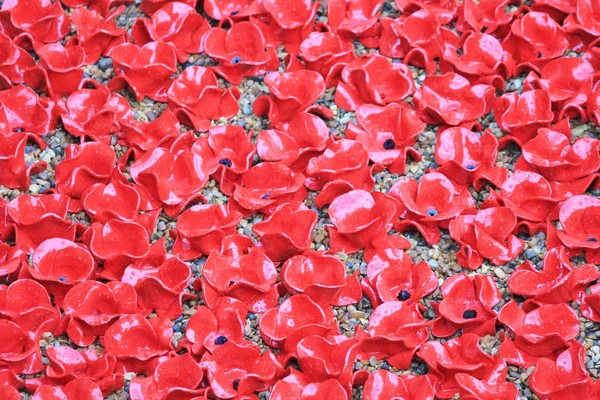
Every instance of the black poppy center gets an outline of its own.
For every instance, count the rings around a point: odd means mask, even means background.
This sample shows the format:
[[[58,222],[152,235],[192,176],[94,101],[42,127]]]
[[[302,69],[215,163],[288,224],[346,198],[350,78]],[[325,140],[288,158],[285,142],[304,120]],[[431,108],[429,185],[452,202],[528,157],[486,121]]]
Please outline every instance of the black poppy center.
[[[231,64],[236,64],[242,62],[242,58],[238,56],[237,56],[233,58],[232,57]]]
[[[410,294],[407,290],[403,290],[399,292],[397,298],[401,301],[405,301],[409,299],[410,298]]]
[[[432,208],[428,210],[427,211],[427,215],[430,217],[434,217],[438,215],[438,211],[436,209]]]
[[[466,310],[465,312],[464,310],[463,317],[465,319],[472,319],[476,317],[477,316],[477,312],[474,310]]]
[[[68,282],[68,279],[64,277],[60,277],[59,276],[58,281],[63,282]]]
[[[475,168],[475,166],[471,164],[470,164],[466,166],[466,169],[469,170],[474,170]]]
[[[264,194],[262,197],[263,200],[265,200],[271,197],[271,195],[269,194]]]
[[[231,286],[235,284],[235,281],[229,281],[229,286]]]
[[[226,343],[228,339],[224,336],[218,336],[215,340],[215,344],[218,345],[222,345]]]
[[[232,165],[232,163],[230,159],[229,159],[226,158],[219,161],[219,164],[223,165],[227,167],[231,167]]]
[[[596,242],[599,240],[595,239],[597,238],[591,237],[586,240],[589,242]]]
[[[388,150],[395,149],[396,145],[394,141],[391,139],[387,139],[383,144],[384,149]]]
[[[234,16],[238,14],[240,12],[236,10],[237,11],[233,11],[229,14],[232,16]]]
[[[238,379],[237,379],[233,381],[233,388],[234,390],[238,390],[240,380]]]

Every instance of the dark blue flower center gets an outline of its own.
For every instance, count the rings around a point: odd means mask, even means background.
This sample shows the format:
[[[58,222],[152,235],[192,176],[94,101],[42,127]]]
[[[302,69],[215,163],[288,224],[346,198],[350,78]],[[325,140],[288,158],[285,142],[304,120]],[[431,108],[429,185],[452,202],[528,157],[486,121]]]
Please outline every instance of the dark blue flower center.
[[[589,242],[596,242],[599,240],[595,239],[597,238],[591,237],[586,240]]]
[[[237,379],[233,381],[233,388],[234,390],[238,390],[240,380],[238,379]]]
[[[232,57],[231,64],[236,64],[242,62],[242,58],[238,56],[237,56],[233,58]]]
[[[63,282],[68,282],[68,279],[64,277],[60,277],[59,276],[58,281],[65,283]]]
[[[405,301],[409,299],[410,298],[410,294],[407,290],[403,290],[399,292],[397,297],[399,301]]]
[[[226,158],[219,161],[219,164],[223,165],[227,167],[231,167],[232,165],[232,163],[230,159],[229,159]]]
[[[475,168],[475,166],[471,164],[470,164],[466,166],[466,169],[469,170],[474,170]]]
[[[262,197],[263,200],[265,200],[271,197],[271,195],[267,193],[266,195],[265,193]]]
[[[383,144],[384,149],[388,150],[395,149],[396,145],[394,141],[391,139],[387,139]]]
[[[436,209],[432,208],[428,210],[427,211],[427,215],[430,217],[434,217],[438,215],[438,211]]]
[[[477,312],[474,310],[466,310],[465,312],[464,310],[463,317],[465,319],[472,319],[476,317],[477,316]]]
[[[227,337],[223,336],[218,336],[215,340],[215,344],[217,345],[221,345],[225,344],[228,340]]]

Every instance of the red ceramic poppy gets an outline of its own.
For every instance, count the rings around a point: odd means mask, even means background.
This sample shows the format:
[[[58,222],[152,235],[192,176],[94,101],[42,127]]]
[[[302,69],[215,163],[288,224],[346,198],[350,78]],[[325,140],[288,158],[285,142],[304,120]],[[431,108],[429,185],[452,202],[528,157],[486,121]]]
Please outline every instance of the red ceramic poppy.
[[[103,184],[98,184],[93,186],[82,195],[82,205],[87,214],[91,217],[92,222],[96,222],[105,223],[112,219],[117,219],[125,221],[134,221],[139,217],[138,213],[140,205],[140,196],[136,190],[131,186],[118,181],[113,181],[107,185]]]
[[[53,103],[49,102],[47,98],[41,98],[31,89],[22,85],[18,85],[8,89],[0,91],[0,107],[4,112],[0,111],[0,115],[6,115],[6,121],[1,121],[0,124],[7,125],[2,129],[3,133],[22,131],[39,135],[43,135],[55,128],[56,124],[54,120],[51,116],[51,111],[53,107]]]
[[[23,330],[17,325],[10,321],[2,319],[0,322],[0,336],[3,340],[0,340],[0,365],[3,369],[7,369],[17,374],[35,374],[41,372],[43,367],[42,358],[38,344],[38,341],[33,332]]]
[[[88,346],[94,342],[99,336],[103,336],[113,322],[123,315],[136,314],[141,312],[138,306],[138,299],[135,290],[131,285],[118,282],[110,282],[106,284],[91,280],[87,280],[74,286],[66,295],[63,302],[63,308],[67,322],[66,332],[72,342],[78,346],[83,347]]]
[[[5,134],[0,134],[0,184],[12,189],[18,189],[25,190],[29,189],[30,183],[30,175],[38,173],[46,169],[47,164],[43,161],[27,166],[25,162],[25,151],[28,140],[28,135],[24,132],[12,132]]]
[[[123,275],[124,270],[129,264],[146,256],[150,249],[148,233],[146,229],[137,223],[113,219],[104,224],[98,223],[93,223],[83,236],[83,240],[89,247],[90,251],[96,259],[103,261],[103,268],[96,274],[105,279],[114,279],[119,280]]]
[[[3,59],[0,62],[0,88],[4,90],[9,88],[12,86],[23,82],[23,74],[25,70],[35,65],[35,62],[27,51],[13,43],[9,37],[1,33],[0,34],[0,59]]]
[[[427,376],[404,375],[397,375],[388,371],[382,370],[375,370],[369,377],[365,383],[363,389],[363,394],[364,400],[379,400],[383,398],[393,399],[398,398],[416,400],[434,400],[434,393],[432,384]]]
[[[490,111],[495,97],[495,91],[493,86],[485,84],[471,85],[468,79],[453,72],[449,72],[443,75],[430,75],[426,77],[421,87],[415,92],[413,100],[417,111],[424,122],[431,124],[445,124],[454,126],[473,121]]]
[[[353,61],[356,57],[354,52],[354,48],[351,42],[344,39],[335,33],[329,32],[312,32],[302,43],[300,47],[300,52],[307,69],[318,72],[322,75],[328,88],[336,86],[339,81],[340,74],[346,63]]]
[[[304,186],[305,178],[303,174],[294,172],[282,162],[270,163],[263,162],[251,168],[242,174],[238,183],[234,184],[233,198],[236,204],[245,210],[254,211],[258,211],[268,215],[273,213],[275,209],[282,205],[292,202],[300,202],[307,198],[308,193]]]
[[[353,111],[363,104],[373,104],[382,106],[391,103],[396,103],[411,95],[415,90],[411,71],[406,65],[390,63],[384,56],[373,54],[361,57],[347,64],[341,74],[341,80],[336,89],[334,100],[338,107],[349,111]]]
[[[347,278],[344,264],[337,257],[319,252],[308,251],[302,255],[294,256],[285,262],[281,270],[281,281],[290,294],[304,293],[317,303],[324,305],[330,305],[343,306],[359,302],[362,296],[362,292],[359,286],[351,284],[353,277]]]
[[[474,333],[480,336],[491,335],[495,334],[496,313],[492,308],[501,301],[502,296],[493,279],[490,275],[468,275],[460,273],[445,280],[440,289],[444,298],[439,304],[435,306],[438,317],[432,327],[432,332],[435,336],[444,338],[452,335],[461,329],[463,333]]]
[[[343,38],[349,40],[358,39],[367,47],[377,47],[379,43],[378,39],[380,28],[378,21],[380,14],[380,9],[383,3],[383,0],[353,0],[349,1],[341,0],[331,0],[327,4],[328,23],[332,30]]]
[[[458,380],[460,375],[467,375],[482,381],[486,375],[493,371],[499,360],[498,356],[492,356],[482,350],[479,344],[480,337],[473,333],[468,333],[444,343],[430,341],[422,345],[417,354],[422,359],[427,363],[433,384],[436,398],[449,399],[460,392],[462,398],[463,391]],[[461,380],[467,378],[463,376]]]
[[[148,97],[156,101],[167,102],[167,91],[172,83],[171,76],[177,73],[177,59],[175,49],[170,45],[163,42],[150,42],[141,47],[131,43],[125,43],[111,49],[109,55],[113,61],[116,76],[108,83],[108,88],[114,91],[128,87],[135,96],[140,102],[144,97]]]
[[[563,23],[565,30],[570,33],[588,35],[595,39],[600,35],[600,24],[598,20],[600,16],[597,2],[593,0],[578,0],[573,14],[567,16]]]
[[[455,379],[460,389],[461,399],[472,400],[515,400],[519,398],[519,391],[516,385],[510,382],[506,382],[508,367],[502,360],[498,359],[494,367],[489,371],[485,375],[482,379],[473,376],[468,373],[462,372],[456,374]]]
[[[151,17],[154,13],[173,1],[174,0],[142,0],[140,8],[143,13]],[[179,2],[195,9],[197,4],[197,0],[182,0]]]
[[[389,172],[404,175],[407,156],[420,162],[421,156],[412,146],[416,143],[416,137],[425,129],[425,124],[419,120],[414,110],[405,103],[389,104],[383,107],[372,105],[361,105],[356,111],[357,126],[351,123],[347,126],[346,137],[363,144],[369,153],[370,160],[376,164],[386,166]]]
[[[363,190],[353,190],[334,199],[327,210],[333,226],[326,226],[330,236],[330,249],[335,252],[354,253],[365,247],[374,247],[377,242],[383,239],[390,229],[393,222],[398,217],[398,210],[396,202],[391,198],[383,193],[375,192],[370,193]]]
[[[419,10],[409,15],[404,15],[397,19],[381,18],[381,24],[382,28],[379,46],[381,54],[388,57],[401,58],[405,64],[410,64],[424,69],[429,73],[435,73],[437,66],[434,60],[439,57],[447,51],[455,51],[459,46],[459,37],[454,33],[441,25],[436,15],[424,10]]]
[[[512,261],[523,251],[524,241],[511,234],[517,225],[517,218],[511,209],[504,207],[493,207],[478,211],[475,215],[462,215],[450,222],[449,229],[451,237],[459,243],[462,247],[456,254],[457,261],[461,266],[473,270],[477,269],[482,264],[484,259],[488,259],[493,265],[503,265]]]
[[[110,11],[112,8],[114,12],[122,13],[124,8],[118,6],[131,4],[133,2],[130,0],[59,0],[64,6],[69,8],[80,9],[83,7],[98,13],[102,16],[110,15]]]
[[[559,214],[559,218],[561,229],[556,232],[561,243],[569,249],[586,251],[586,259],[588,262],[595,263],[600,259],[600,233],[596,222],[600,213],[600,200],[596,197],[585,195],[570,197],[560,207]]]
[[[394,224],[396,231],[403,232],[411,228],[417,229],[431,246],[441,239],[439,227],[447,229],[450,220],[457,217],[474,204],[474,200],[467,190],[454,185],[446,176],[437,172],[431,172],[422,176],[419,182],[407,177],[401,178],[389,191],[390,196],[400,201],[404,208],[401,219]]]
[[[183,124],[194,127],[197,131],[209,131],[211,119],[230,118],[236,115],[239,109],[238,101],[240,94],[238,87],[231,87],[227,89],[220,88],[215,74],[206,68],[194,66],[185,69],[181,75],[174,80],[168,91],[169,106]]]
[[[27,265],[27,255],[21,250],[15,247],[6,244],[0,241],[0,279],[4,280],[4,282],[9,283],[15,281],[20,273],[23,266]]]
[[[14,26],[28,35],[35,41],[39,43],[54,43],[59,41],[69,33],[70,29],[69,17],[62,8],[60,2],[53,2],[49,0],[27,0],[11,2],[13,6],[10,10],[10,21]],[[8,9],[3,6],[3,10]]]
[[[230,18],[235,18],[239,17],[241,18],[259,13],[265,12],[260,3],[253,0],[204,0],[204,9],[207,15],[214,19],[219,20]]]
[[[517,12],[507,10],[510,3],[508,0],[497,0],[482,2],[478,2],[474,0],[467,0],[458,6],[457,13],[456,29],[460,32],[466,33],[471,31],[492,34],[497,37],[504,37],[510,26],[512,21]]]
[[[368,335],[361,330],[357,331],[357,338],[361,339],[359,359],[367,360],[373,357],[380,359],[386,358],[389,364],[399,369],[408,369],[412,359],[419,346],[428,339],[430,322],[425,321],[415,305],[401,301],[390,301],[377,306],[371,315],[369,320]]]
[[[596,322],[600,322],[600,284],[596,284],[589,287],[589,294],[584,291],[579,292],[580,310],[581,314],[588,319]]]
[[[24,80],[31,87],[42,91],[47,94],[55,101],[64,96],[68,96],[78,89],[79,85],[84,73],[81,67],[84,65],[85,50],[78,45],[66,47],[56,43],[52,43],[43,46],[36,50],[37,55],[41,58],[37,66],[27,69],[24,74]]]
[[[203,372],[198,363],[188,354],[185,354],[173,357],[162,357],[152,376],[144,378],[133,378],[129,386],[129,394],[132,400],[179,398],[198,398],[203,394],[205,390],[202,386]]]
[[[241,343],[244,339],[244,331],[247,312],[247,307],[239,301],[228,297],[222,297],[212,310],[203,306],[199,306],[195,307],[195,312],[188,321],[185,331],[185,337],[179,343],[179,348],[186,348],[195,355],[201,355],[207,350],[212,352],[218,347],[229,341],[237,343]]]
[[[325,82],[323,77],[315,71],[300,70],[293,72],[273,72],[266,75],[263,81],[270,91],[270,96],[265,95],[257,97],[253,104],[253,111],[258,116],[267,116],[272,126],[278,126],[282,123],[286,123],[292,120],[296,114],[303,112],[313,112],[329,118],[333,115],[331,110],[324,106],[319,106],[313,105],[323,94],[325,90]]]
[[[534,365],[540,357],[548,357],[555,358],[559,353],[572,346],[580,331],[579,320],[574,310],[565,304],[545,304],[534,310],[526,312],[519,307],[515,301],[511,300],[499,311],[498,320],[507,327],[514,340],[508,339],[505,334],[498,354],[508,363],[527,368]]]
[[[0,315],[17,325],[26,332],[30,332],[37,338],[46,332],[60,333],[60,328],[61,316],[59,308],[52,305],[49,295],[42,285],[37,282],[30,279],[22,278],[14,282],[10,286],[0,285]]]
[[[317,213],[310,209],[300,202],[290,202],[292,203],[282,205],[263,221],[253,225],[252,230],[260,239],[260,243],[268,257],[275,262],[283,261],[292,256],[302,253],[309,248],[312,241],[313,230],[316,225],[318,217]]]
[[[135,43],[141,46],[155,41],[162,42],[172,45],[177,51],[179,62],[185,62],[188,58],[188,54],[193,53],[199,53],[203,51],[203,42],[205,34],[209,31],[210,27],[207,21],[189,5],[179,2],[165,2],[166,4],[152,14],[151,19],[136,19],[131,29],[131,36]]]
[[[270,34],[285,45],[287,51],[295,55],[299,54],[299,49],[300,43],[315,29],[313,27],[318,5],[309,0],[263,0],[262,5],[268,14],[269,28]]]
[[[343,386],[336,379],[331,379],[321,382],[313,382],[301,372],[291,369],[290,374],[276,383],[271,390],[270,397],[271,400],[317,400],[321,399],[338,400],[349,400],[350,398]]]
[[[307,179],[305,183],[308,189],[314,191],[319,191],[315,203],[317,207],[321,208],[330,203],[338,196],[352,190],[364,190],[369,191],[373,189],[374,183],[369,166],[369,154],[362,143],[352,140],[343,139],[341,140],[330,140],[327,147],[322,155],[311,159],[306,168]]]
[[[539,128],[548,127],[554,118],[550,97],[545,90],[531,90],[523,93],[520,96],[516,93],[511,93],[505,94],[497,98],[494,104],[494,116],[500,128],[509,134],[500,139],[500,143],[512,141],[521,147],[534,137],[535,137]]]
[[[96,63],[102,55],[107,55],[113,47],[126,43],[128,38],[125,29],[119,28],[113,19],[120,13],[118,9],[103,17],[101,13],[84,8],[79,8],[71,12],[71,21],[75,24],[77,31],[77,40],[79,44],[85,51],[85,64]]]
[[[59,163],[55,170],[56,186],[58,192],[73,198],[80,198],[84,191],[93,185],[98,183],[105,184],[111,179],[116,162],[116,156],[114,150],[108,145],[95,142],[89,142],[78,145],[70,145],[66,148],[65,155],[65,159]]]
[[[167,109],[158,118],[146,123],[130,118],[124,119],[120,121],[121,134],[119,139],[122,144],[129,148],[133,148],[141,153],[152,150],[157,147],[168,147],[176,137],[181,136],[181,127],[177,118],[171,110]]]
[[[261,131],[258,136],[257,141],[257,151],[260,158],[266,161],[270,161],[279,162],[289,167],[294,171],[303,172],[308,164],[310,159],[319,155],[325,149],[329,135],[329,130],[324,121],[312,114],[302,112],[295,115],[288,125],[284,126],[280,129],[272,129]]]
[[[457,3],[453,0],[435,0],[431,1],[427,0],[394,0],[396,4],[402,13],[410,14],[411,13],[418,10],[424,10],[434,15],[439,20],[441,24],[450,24],[454,18],[457,10]]]
[[[59,400],[75,398],[83,400],[99,400],[103,398],[103,393],[97,384],[88,379],[78,379],[70,382],[63,386],[48,385],[46,384],[41,385],[36,389],[32,399]]]
[[[268,310],[262,317],[259,322],[260,333],[265,343],[274,348],[284,350],[289,356],[297,356],[297,345],[303,338],[314,335],[323,336],[330,334],[337,334],[337,324],[330,307],[322,307],[303,294],[298,294],[290,297],[283,301],[278,307]]]
[[[253,392],[267,390],[279,376],[281,368],[275,360],[273,355],[268,350],[262,354],[258,347],[252,343],[240,344],[228,342],[215,349],[214,353],[205,353],[200,364],[203,369],[208,373],[208,380],[210,384],[210,391],[214,396],[224,399],[241,398],[253,398]]]
[[[592,94],[588,97],[588,101],[586,105],[587,110],[589,114],[591,121],[596,124],[600,124],[600,84],[596,83],[593,90]]]

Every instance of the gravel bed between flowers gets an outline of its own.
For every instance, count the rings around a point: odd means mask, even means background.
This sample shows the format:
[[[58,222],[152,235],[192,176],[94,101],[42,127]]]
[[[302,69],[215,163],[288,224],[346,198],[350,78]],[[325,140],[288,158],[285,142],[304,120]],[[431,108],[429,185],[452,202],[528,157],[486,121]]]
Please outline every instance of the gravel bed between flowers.
[[[553,1],[464,0],[181,0],[4,0],[0,13],[0,378],[0,399],[213,399],[341,400],[438,399],[600,399],[600,199],[600,46],[599,0]]]

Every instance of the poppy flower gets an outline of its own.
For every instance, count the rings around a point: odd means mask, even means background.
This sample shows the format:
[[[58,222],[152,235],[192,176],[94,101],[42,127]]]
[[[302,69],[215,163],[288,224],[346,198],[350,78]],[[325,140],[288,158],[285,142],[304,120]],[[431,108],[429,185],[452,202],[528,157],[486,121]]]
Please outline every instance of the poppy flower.
[[[211,119],[230,118],[236,115],[239,109],[238,101],[240,94],[238,87],[231,87],[227,89],[220,88],[215,74],[206,68],[194,66],[185,69],[180,76],[176,78],[168,89],[168,98],[169,106],[183,124],[194,127],[196,131],[209,131]]]
[[[70,31],[70,24],[69,17],[62,8],[60,2],[53,2],[50,0],[28,0],[24,1],[15,1],[10,11],[10,21],[15,27],[29,35],[35,42],[42,43],[54,43],[59,41],[65,37]]]
[[[308,189],[314,191],[319,191],[315,201],[316,206],[321,208],[330,203],[340,195],[353,190],[364,190],[369,191],[373,189],[374,183],[369,166],[369,154],[363,144],[353,140],[343,139],[339,140],[330,140],[323,154],[309,160],[306,169],[307,178],[305,183]]]
[[[337,257],[320,252],[308,251],[302,255],[298,255],[290,258],[283,264],[281,271],[281,281],[290,294],[304,293],[317,303],[325,305],[331,304],[340,306],[344,303],[353,304],[358,302],[363,295],[359,286],[353,287],[352,282],[352,277],[347,278],[345,265]]]
[[[432,332],[435,336],[444,338],[452,335],[461,329],[463,333],[474,333],[480,336],[491,335],[495,334],[496,313],[492,308],[501,301],[502,296],[493,279],[490,275],[475,275],[471,276],[461,273],[445,280],[441,287],[443,299],[436,307],[437,318],[432,327]]]
[[[312,241],[313,230],[316,225],[318,217],[317,213],[310,209],[300,202],[290,202],[292,203],[282,205],[264,220],[253,225],[252,230],[260,239],[260,243],[263,248],[266,255],[274,262],[283,261],[290,257],[302,253],[309,248]]]
[[[136,190],[131,186],[119,181],[112,181],[108,185],[102,184],[97,184],[93,186],[82,195],[82,206],[93,222],[105,223],[112,219],[117,219],[125,221],[133,221],[137,219],[140,206],[140,196]]]
[[[266,161],[280,162],[289,167],[294,171],[303,172],[311,158],[319,155],[325,149],[329,135],[329,130],[324,121],[312,114],[302,112],[293,117],[289,124],[278,129],[274,129],[264,130],[259,133],[257,140],[257,151],[260,158]]]
[[[301,372],[291,369],[289,375],[279,381],[272,387],[270,395],[270,400],[310,400],[324,398],[332,400],[349,400],[350,398],[344,387],[335,379],[331,379],[321,382],[313,382]]]
[[[579,295],[580,307],[581,314],[586,318],[592,321],[596,322],[600,322],[600,284],[595,284],[589,287],[589,294],[584,291],[580,291]]]
[[[460,387],[461,399],[474,400],[516,400],[519,396],[519,391],[516,385],[511,382],[506,382],[508,367],[502,360],[498,359],[494,367],[481,379],[476,378],[468,373],[462,372],[456,374],[455,378],[458,385]]]
[[[428,376],[402,375],[399,376],[386,370],[377,370],[372,373],[364,384],[363,395],[365,400],[378,400],[382,398],[403,398],[419,400],[434,400],[434,394],[433,387]]]
[[[296,201],[300,202],[307,198],[308,193],[304,186],[305,178],[303,174],[295,172],[281,162],[273,163],[263,162],[251,168],[242,174],[238,182],[234,185],[233,198],[236,204],[245,210],[258,211],[268,215],[273,213],[276,208],[287,203]]]
[[[600,259],[600,233],[595,222],[600,214],[600,200],[595,197],[586,195],[569,197],[560,207],[559,212],[559,218],[561,229],[557,230],[557,234],[558,238],[563,245],[569,249],[580,250],[586,250],[586,261],[593,263]]]
[[[258,116],[267,116],[271,125],[276,127],[283,123],[286,123],[292,120],[296,114],[303,112],[310,112],[322,115],[326,118],[330,118],[334,115],[331,110],[324,106],[313,105],[323,94],[325,90],[325,83],[324,79],[318,72],[307,70],[301,70],[293,72],[273,72],[266,75],[264,79],[265,84],[269,90],[270,96],[264,95],[257,97],[253,104],[253,111]]]
[[[383,0],[354,0],[349,2],[344,0],[331,0],[327,4],[328,23],[332,30],[343,38],[348,40],[359,39],[365,46],[374,48],[378,46],[379,27],[378,20]]]
[[[371,356],[379,359],[386,358],[389,364],[399,369],[409,369],[412,358],[419,346],[428,340],[430,322],[425,321],[415,305],[401,301],[389,301],[381,304],[375,308],[369,319],[368,335],[361,330],[356,334],[361,340],[359,359],[368,360]]]
[[[284,44],[286,51],[295,55],[299,54],[299,47],[301,43],[314,29],[314,23],[318,5],[310,0],[300,0],[294,3],[278,0],[263,0],[262,5],[268,16],[269,28],[269,32],[275,39]]]
[[[486,375],[493,371],[499,360],[498,356],[492,356],[482,350],[479,344],[480,337],[473,333],[466,333],[461,336],[442,343],[435,341],[425,342],[420,348],[417,354],[428,366],[434,388],[435,396],[442,399],[450,399],[458,393],[463,394],[459,379],[466,381],[465,377],[459,378],[460,375],[467,375],[482,381]]]
[[[524,241],[511,234],[517,225],[517,218],[511,209],[504,207],[493,207],[478,211],[475,215],[462,215],[450,222],[449,229],[451,237],[461,245],[461,249],[456,253],[457,261],[463,267],[474,270],[481,266],[483,259],[488,259],[493,265],[503,265],[515,259],[523,251]]]
[[[0,183],[8,188],[25,190],[29,189],[30,183],[30,175],[41,172],[46,169],[47,164],[42,161],[27,166],[25,162],[25,151],[28,140],[28,135],[24,132],[13,132],[5,134],[0,134]]]
[[[443,174],[436,172],[429,172],[421,177],[418,182],[411,178],[402,178],[390,189],[389,194],[392,198],[397,199],[404,207],[401,219],[394,224],[396,231],[403,232],[413,227],[419,231],[430,245],[437,243],[441,237],[439,227],[447,229],[450,221],[460,215],[474,204],[473,199],[467,190],[457,186]]]
[[[202,395],[206,389],[201,386],[202,381],[204,374],[199,364],[188,354],[184,354],[173,357],[163,357],[159,362],[151,376],[144,378],[140,378],[134,377],[129,384],[129,394],[132,400],[141,400],[151,398],[159,399],[173,397],[191,398]],[[181,371],[187,371],[183,375]]]
[[[10,321],[2,319],[0,322],[0,337],[2,337],[0,348],[0,366],[17,374],[35,374],[41,372],[43,367],[41,354],[38,345],[38,341],[33,332],[24,330],[14,323]]]
[[[416,109],[423,121],[429,124],[444,124],[455,126],[474,121],[491,110],[495,96],[494,86],[483,84],[471,85],[467,78],[453,72],[449,72],[443,75],[430,75],[426,77],[421,87],[415,92],[413,100]]]
[[[112,48],[109,54],[113,61],[116,76],[109,81],[108,86],[111,91],[119,90],[128,87],[139,102],[146,96],[153,100],[163,102],[167,102],[167,91],[173,82],[171,78],[177,71],[177,60],[176,53],[172,46],[163,42],[151,42],[141,46],[130,43],[125,43]]]
[[[119,282],[109,282],[105,284],[91,280],[87,280],[72,287],[66,295],[63,301],[63,308],[67,322],[66,332],[70,340],[76,345],[81,347],[90,346],[99,336],[103,336],[113,322],[123,315],[136,314],[142,312],[138,307],[138,298],[135,290],[131,285]]]
[[[311,32],[309,36],[303,41],[300,47],[300,53],[307,69],[314,71],[319,72],[325,80],[326,86],[328,88],[336,86],[339,81],[341,71],[344,67],[346,63],[353,61],[356,57],[352,43],[344,39],[337,34],[330,32]]]
[[[510,364],[521,366],[527,368],[534,365],[540,357],[554,357],[567,348],[572,346],[575,338],[580,334],[580,324],[577,315],[573,309],[566,304],[545,304],[531,311],[527,312],[521,309],[513,299],[510,302],[503,306],[498,315],[498,321],[505,325],[514,339],[510,339],[504,335],[501,339],[502,343],[498,355]]]
[[[98,223],[93,223],[84,234],[83,240],[89,247],[90,252],[99,260],[103,261],[103,268],[96,274],[105,279],[114,279],[118,280],[122,278],[124,270],[129,264],[146,256],[150,249],[148,233],[146,229],[137,223],[113,219],[104,224]]]
[[[346,137],[362,143],[369,153],[370,160],[376,164],[387,166],[389,173],[404,174],[407,155],[416,160],[422,159],[420,153],[412,147],[416,142],[416,136],[425,129],[425,124],[419,120],[414,110],[404,102],[399,104],[389,104],[383,107],[372,105],[361,105],[356,111],[357,126],[351,123],[347,127]]]
[[[133,40],[137,45],[142,46],[152,42],[163,42],[172,45],[177,51],[179,62],[185,62],[188,58],[188,54],[193,53],[199,53],[203,51],[203,41],[204,37],[210,28],[208,22],[189,5],[179,2],[166,2],[166,4],[152,14],[150,19],[141,18],[136,19],[131,29],[131,35]]]
[[[131,118],[127,118],[120,121],[121,134],[118,140],[127,147],[141,152],[139,153],[150,151],[157,147],[163,147],[168,148],[174,139],[181,135],[181,126],[176,116],[171,110],[167,109],[157,118],[149,122],[142,122]]]
[[[600,36],[600,24],[597,22],[600,17],[595,1],[587,0],[576,1],[576,6],[573,13],[567,16],[563,23],[564,29],[571,34],[586,34],[594,38]]]
[[[221,65],[210,68],[229,82],[237,85],[242,82],[243,77],[264,75],[264,72],[278,70],[279,62],[273,48],[267,48],[267,44],[262,31],[257,25],[249,21],[242,21],[234,24],[227,30],[217,27],[211,28],[207,33],[204,45],[206,53]]]
[[[102,16],[106,16],[110,14],[109,11],[112,9],[121,13],[124,11],[124,7],[119,7],[122,5],[127,5],[133,2],[130,0],[59,0],[65,7],[76,9],[80,9],[84,7],[87,9],[94,11],[98,13]]]
[[[103,393],[97,384],[90,380],[85,378],[71,381],[63,386],[58,385],[42,384],[37,387],[32,398],[39,399],[49,399],[53,400],[58,399],[66,399],[75,398],[83,400],[95,400],[103,397]]]
[[[418,0],[394,0],[399,9],[403,13],[409,13],[420,10],[424,10],[433,15],[439,20],[441,24],[450,24],[455,17],[457,8],[457,3],[453,0],[436,0],[432,1]]]
[[[73,46],[65,47],[57,43],[52,43],[43,46],[36,50],[37,55],[41,58],[38,65],[26,70],[24,74],[24,80],[32,88],[41,90],[48,94],[52,100],[56,101],[64,96],[68,96],[77,90],[84,73],[82,67],[84,63],[85,52],[83,48],[77,45]]]
[[[337,325],[330,307],[323,307],[317,304],[307,296],[303,294],[297,294],[286,299],[277,307],[269,309],[261,318],[259,322],[259,327],[262,338],[268,345],[274,348],[284,350],[289,356],[297,356],[298,352],[297,348],[298,343],[304,338],[313,335],[324,336],[328,334],[337,334]]]
[[[4,90],[9,88],[16,84],[23,83],[23,74],[25,70],[35,65],[35,62],[27,51],[13,43],[13,41],[7,36],[1,33],[0,34],[0,53],[2,61],[0,61],[0,88]]]
[[[458,6],[457,13],[456,29],[460,32],[464,33],[472,31],[477,32],[485,32],[494,36],[503,38],[510,27],[516,12],[506,10],[509,4],[509,0],[496,0],[479,3],[473,0],[467,0]]]
[[[332,251],[336,252],[353,253],[363,248],[372,246],[384,237],[391,228],[393,221],[398,217],[396,202],[387,195],[377,192],[370,193],[363,190],[354,190],[339,196],[333,200],[328,209],[328,213],[333,226],[327,226],[330,237]]]
[[[4,133],[22,131],[35,134],[41,136],[54,129],[57,125],[51,116],[51,112],[54,104],[50,102],[45,98],[41,98],[30,88],[22,85],[18,85],[11,88],[0,91],[0,109],[3,109],[6,120],[1,122],[6,124]]]
[[[247,312],[247,307],[241,302],[235,299],[228,297],[222,297],[218,301],[216,305],[212,310],[203,306],[195,306],[195,312],[190,318],[187,323],[185,331],[185,336],[179,343],[179,348],[186,348],[195,355],[201,355],[207,350],[212,352],[218,347],[229,341],[240,343],[244,340],[244,331]]]
[[[591,121],[596,124],[600,123],[600,85],[596,84],[593,91],[589,97],[586,106],[586,108],[589,114]]]
[[[172,0],[142,0],[141,3],[140,8],[143,13],[149,16],[151,16],[157,11],[164,7],[166,5],[172,2]],[[179,2],[195,9],[197,4],[197,0],[182,0]]]
[[[57,191],[62,194],[67,195],[73,198],[80,198],[84,191],[93,185],[99,183],[103,184],[108,183],[113,173],[116,162],[116,156],[114,150],[109,145],[96,142],[89,142],[78,145],[72,144],[66,148],[64,160],[59,163],[55,170],[56,184]]]
[[[348,111],[353,111],[363,104],[373,104],[382,106],[391,103],[398,103],[412,94],[415,90],[412,74],[407,66],[403,64],[393,64],[384,57],[377,54],[371,54],[359,58],[348,63],[341,72],[341,79],[336,89],[334,99],[337,106]]]
[[[21,250],[16,247],[10,246],[0,241],[0,279],[7,283],[15,281],[18,277],[23,266],[27,264],[27,255]]]
[[[102,55],[108,55],[111,49],[128,41],[126,30],[118,27],[114,20],[120,11],[118,8],[112,12],[104,16],[99,12],[85,8],[77,8],[71,12],[71,22],[76,25],[77,35],[77,42],[85,50],[85,64],[89,64],[96,63]]]
[[[428,264],[424,261],[414,264],[410,256],[394,241],[377,247],[369,258],[366,277],[361,280],[361,286],[374,308],[383,302],[400,300],[411,304],[432,293],[438,286],[438,280]]]
[[[49,295],[45,288],[39,283],[33,280],[25,278],[20,278],[8,286],[4,285],[0,286],[0,315],[14,323],[21,329],[32,334],[37,338],[46,332],[60,333],[61,314],[59,308],[52,305]]]
[[[246,305],[251,312],[262,313],[276,305],[279,298],[275,284],[277,280],[277,270],[272,261],[264,254],[255,248],[250,238],[242,236],[231,236],[222,242],[221,252],[212,251],[209,256],[203,268],[202,290],[204,302],[211,308],[216,307],[220,298],[229,297],[239,300]],[[234,248],[227,248],[231,239],[235,241]]]

